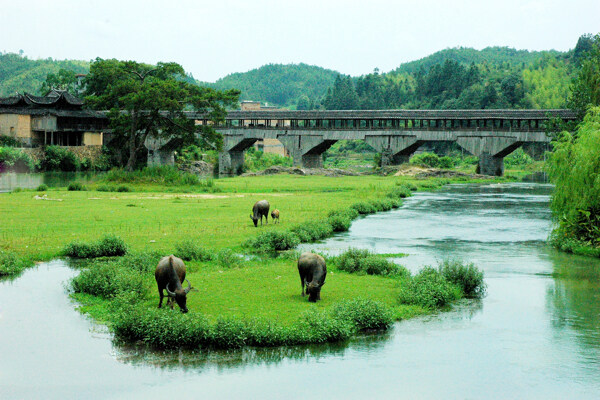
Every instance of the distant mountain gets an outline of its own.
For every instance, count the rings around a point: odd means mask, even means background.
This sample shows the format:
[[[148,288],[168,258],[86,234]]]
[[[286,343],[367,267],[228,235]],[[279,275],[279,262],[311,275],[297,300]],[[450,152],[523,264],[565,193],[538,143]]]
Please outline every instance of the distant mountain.
[[[219,90],[235,88],[242,91],[241,100],[253,100],[276,104],[282,106],[294,106],[303,94],[312,100],[319,100],[325,93],[328,87],[332,85],[338,72],[301,63],[299,64],[269,64],[247,72],[230,74],[218,80],[214,83],[201,83]]]
[[[15,94],[17,92],[21,93],[26,92],[38,95],[41,85],[46,79],[47,74],[52,73],[57,73],[61,68],[72,70],[77,73],[87,73],[89,70],[89,62],[85,61],[71,60],[54,60],[50,58],[41,60],[32,60],[19,54],[11,53],[0,53],[0,97],[4,97]]]
[[[497,47],[487,47],[481,50],[470,48],[461,47],[444,49],[421,59],[401,64],[397,69],[390,72],[395,73],[415,73],[422,67],[427,70],[434,65],[442,63],[448,59],[459,63],[468,65],[472,63],[479,64],[485,63],[498,64],[505,62],[513,64],[525,64],[526,66],[545,56],[550,56],[555,57],[567,54],[555,50],[545,51],[539,51],[517,50],[513,48],[495,46]]]

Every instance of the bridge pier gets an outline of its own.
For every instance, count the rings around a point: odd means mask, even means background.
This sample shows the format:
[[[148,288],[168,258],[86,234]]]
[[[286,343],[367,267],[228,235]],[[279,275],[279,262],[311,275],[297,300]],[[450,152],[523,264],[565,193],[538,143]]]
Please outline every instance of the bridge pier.
[[[223,135],[223,150],[219,155],[219,176],[222,177],[239,175],[242,171],[244,163],[244,151],[253,145],[259,138],[249,138],[242,135]]]
[[[487,153],[483,153],[478,156],[479,157],[478,168],[478,173],[483,175],[498,176],[503,176],[504,172],[504,157],[496,157]]]
[[[338,141],[336,139],[325,139],[325,135],[311,134],[306,133],[302,134],[288,134],[277,137],[293,158],[293,165],[297,167],[306,168],[323,168],[323,161],[322,154]]]
[[[400,132],[390,132],[390,134],[384,135],[365,135],[365,142],[376,150],[381,153],[381,166],[400,165],[409,161],[411,155],[420,147],[423,142],[417,139],[415,135],[407,135]]]
[[[475,156],[479,157],[478,173],[485,175],[498,176],[502,176],[504,172],[504,157],[522,145],[523,141],[519,140],[515,137],[507,136],[493,136],[494,132],[488,132],[481,136],[459,136],[456,140],[457,144]]]

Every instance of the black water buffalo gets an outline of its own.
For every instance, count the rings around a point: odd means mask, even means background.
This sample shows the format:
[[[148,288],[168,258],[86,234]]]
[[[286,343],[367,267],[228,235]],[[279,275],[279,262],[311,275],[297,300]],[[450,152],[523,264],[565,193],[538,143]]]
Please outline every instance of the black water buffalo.
[[[161,258],[157,266],[155,273],[155,277],[158,287],[160,299],[158,307],[162,307],[163,297],[163,289],[166,289],[168,297],[167,305],[171,305],[171,310],[173,307],[173,298],[180,307],[181,312],[185,313],[189,312],[186,305],[186,297],[188,293],[192,288],[191,283],[185,278],[186,274],[186,268],[184,262],[179,258],[171,255]],[[182,284],[185,279],[189,286],[183,290]]]
[[[256,202],[253,207],[253,215],[250,215],[250,217],[253,221],[255,227],[257,227],[258,222],[259,218],[262,226],[262,219],[264,215],[267,225],[268,223],[268,218],[270,205],[268,201],[264,200]]]
[[[298,260],[298,268],[301,280],[302,296],[306,295],[304,287],[306,284],[306,292],[309,296],[308,300],[311,302],[315,302],[321,299],[320,296],[321,289],[325,282],[327,272],[325,260],[319,255],[310,252],[306,252],[301,254]]]
[[[276,209],[271,212],[271,216],[273,220],[274,223],[279,223],[279,217],[280,213],[278,209]]]

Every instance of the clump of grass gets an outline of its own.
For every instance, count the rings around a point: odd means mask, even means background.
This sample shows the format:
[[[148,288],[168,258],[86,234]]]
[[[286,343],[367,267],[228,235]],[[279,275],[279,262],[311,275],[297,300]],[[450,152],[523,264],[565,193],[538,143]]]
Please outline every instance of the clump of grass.
[[[291,230],[294,233],[300,238],[301,242],[312,242],[326,238],[330,236],[333,232],[333,227],[328,223],[323,221],[321,222],[307,223],[293,227]]]
[[[190,239],[177,243],[176,248],[176,255],[182,259],[188,261],[192,260],[201,261],[209,261],[213,259],[213,254],[209,250]]]
[[[151,274],[144,274],[134,273],[129,269],[124,267],[118,263],[110,262],[93,264],[90,268],[84,270],[71,281],[71,289],[76,293],[85,293],[104,298],[111,298],[117,295],[125,292],[134,293],[141,299],[145,298],[149,292],[152,282],[152,278]]]
[[[116,189],[117,192],[131,192],[131,190],[129,186],[125,185],[119,185]]]
[[[353,220],[359,217],[359,214],[357,210],[353,208],[345,208],[347,209],[334,210],[329,212],[328,215],[329,218],[337,216],[341,216],[346,217],[351,220]]]
[[[484,273],[480,270],[472,263],[464,264],[459,261],[444,260],[439,267],[439,271],[446,280],[460,287],[465,297],[470,298],[482,298],[485,294],[486,290],[486,286],[484,282]]]
[[[87,189],[84,185],[79,182],[75,182],[77,181],[69,183],[69,184],[67,188],[68,191],[86,191]]]
[[[245,242],[243,246],[255,252],[269,252],[290,250],[298,246],[300,239],[294,232],[287,230],[273,230],[260,233],[260,234],[255,237]]]
[[[424,267],[420,272],[402,286],[399,296],[399,303],[419,305],[426,308],[433,309],[440,308],[448,305],[449,303],[462,297],[462,293],[460,288],[447,280],[440,271],[431,267]]]
[[[387,197],[395,199],[410,197],[412,195],[412,191],[411,187],[408,186],[403,184],[395,187],[389,192],[386,195]],[[416,187],[416,186],[412,185],[414,186],[416,191]]]
[[[11,252],[0,251],[0,277],[5,276],[13,276],[17,275],[25,269],[27,265],[24,261]]]
[[[97,242],[86,243],[80,242],[73,242],[66,245],[63,251],[63,255],[75,258],[88,258],[107,257],[122,256],[127,253],[127,246],[121,238],[113,235],[108,235]]]
[[[364,215],[371,214],[377,212],[377,210],[374,205],[368,202],[358,202],[353,204],[349,207],[355,209],[359,214]]]
[[[329,217],[328,222],[331,226],[334,232],[343,232],[348,231],[352,223],[351,219],[347,216],[339,214],[334,215]]]
[[[120,169],[111,169],[104,177],[105,182],[124,183],[151,184],[167,185],[169,186],[186,185],[200,185],[204,187],[210,187],[211,184],[205,181],[201,182],[197,175],[186,172],[179,171],[176,167],[170,166],[156,166],[152,167],[146,167],[140,170],[130,172]]]
[[[40,192],[46,191],[48,190],[48,186],[46,184],[42,184],[38,186],[36,190]]]
[[[351,322],[357,331],[376,330],[385,330],[389,328],[393,322],[392,312],[386,306],[379,302],[372,300],[371,299],[359,299],[343,301],[333,307],[332,314],[335,318]]]
[[[115,187],[106,185],[99,185],[96,189],[97,191],[102,192],[113,192],[116,190]]]
[[[405,276],[409,275],[408,271],[403,267],[392,262],[383,257],[373,254],[365,249],[359,249],[351,248],[334,259],[334,262],[340,270],[352,273],[359,273],[371,275],[401,276]]]
[[[242,265],[242,261],[240,257],[230,249],[226,248],[219,251],[216,255],[214,259],[217,265],[223,268],[233,268],[238,267]]]

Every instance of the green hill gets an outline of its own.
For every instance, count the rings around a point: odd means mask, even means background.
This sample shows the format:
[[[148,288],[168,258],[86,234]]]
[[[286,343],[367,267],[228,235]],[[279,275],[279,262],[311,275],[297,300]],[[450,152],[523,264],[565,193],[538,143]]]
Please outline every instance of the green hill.
[[[40,94],[39,90],[48,73],[57,73],[61,68],[71,70],[77,73],[87,73],[89,69],[89,62],[85,61],[71,60],[54,60],[50,58],[41,60],[31,60],[26,57],[19,54],[11,53],[0,53],[0,97],[4,97],[13,95],[17,92],[26,92],[34,94]]]
[[[416,73],[421,67],[426,70],[432,67],[433,65],[442,63],[446,60],[451,60],[459,63],[468,65],[472,63],[479,64],[485,63],[496,64],[509,63],[513,65],[523,64],[528,65],[545,56],[550,56],[554,57],[567,54],[561,52],[552,50],[548,51],[539,51],[517,50],[513,48],[495,46],[497,47],[487,47],[481,50],[470,48],[461,47],[444,49],[421,59],[401,64],[393,73]]]
[[[235,88],[242,91],[241,100],[253,100],[271,103],[282,106],[295,106],[300,96],[304,95],[311,99],[320,99],[325,93],[328,87],[334,83],[337,72],[319,67],[301,63],[299,64],[269,64],[247,72],[230,74],[218,80],[214,83],[203,83],[219,90]]]

